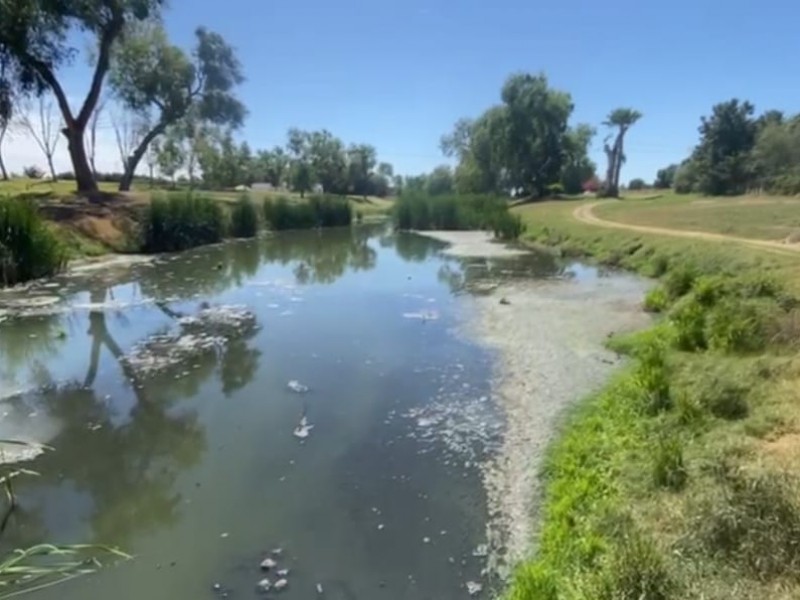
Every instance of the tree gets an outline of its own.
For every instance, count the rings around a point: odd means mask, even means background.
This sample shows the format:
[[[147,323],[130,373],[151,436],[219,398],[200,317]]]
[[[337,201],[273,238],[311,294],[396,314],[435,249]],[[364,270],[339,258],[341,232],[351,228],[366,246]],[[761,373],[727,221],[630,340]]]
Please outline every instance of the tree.
[[[313,177],[311,169],[308,163],[301,161],[295,161],[292,166],[291,178],[293,190],[300,192],[301,198],[305,196],[305,193],[311,190],[313,183]]]
[[[605,126],[616,129],[616,135],[613,145],[609,146],[607,137],[604,149],[608,159],[608,167],[603,195],[609,197],[618,197],[622,164],[627,160],[624,151],[624,138],[627,132],[642,116],[640,112],[630,108],[618,108],[611,112],[604,123]]]
[[[628,189],[634,191],[644,190],[647,186],[646,182],[640,178],[636,178],[629,181]]]
[[[750,153],[754,147],[758,126],[753,117],[754,105],[734,99],[714,106],[710,117],[703,117],[699,130],[701,138],[691,157],[695,164],[698,191],[708,195],[721,195],[743,193],[747,188],[753,175]]]
[[[100,117],[105,107],[106,101],[105,99],[98,102],[98,104],[92,114],[89,125],[88,148],[88,156],[91,169],[95,179],[97,176],[96,162],[97,142],[97,131]]]
[[[14,99],[13,92],[10,85],[3,75],[2,66],[0,63],[0,175],[5,182],[9,178],[2,155],[2,146],[7,134],[14,115]]]
[[[311,189],[314,182],[314,177],[310,163],[309,134],[296,128],[293,128],[288,131],[287,149],[291,157],[290,177],[293,190],[300,192],[302,198],[305,193]]]
[[[788,194],[795,194],[800,193],[800,114],[790,119],[770,122],[760,127],[752,153],[753,167],[759,187],[775,193]]]
[[[257,152],[254,161],[254,180],[260,182],[267,182],[277,189],[285,183],[289,171],[290,161],[288,156],[282,147],[277,146],[270,150],[261,150]]]
[[[365,199],[370,192],[370,179],[372,172],[376,165],[377,161],[377,152],[373,146],[365,144],[359,144],[357,145],[351,145],[347,152],[348,162],[348,169],[350,188],[354,194],[362,195]]]
[[[123,110],[111,114],[111,121],[114,132],[123,173],[127,172],[128,164],[134,151],[149,128],[149,124],[140,115]],[[94,149],[95,143],[92,141],[90,154],[92,167],[94,172]]]
[[[128,190],[137,167],[149,144],[169,127],[178,123],[193,109],[194,119],[211,124],[236,128],[242,124],[246,110],[233,93],[234,88],[243,81],[240,63],[233,50],[220,35],[201,28],[195,31],[196,45],[191,57],[178,47],[171,45],[164,30],[160,25],[149,23],[132,27],[114,53],[110,82],[116,94],[128,109],[145,116],[152,115],[152,126],[132,153],[120,186],[121,191]]]
[[[54,167],[53,158],[60,138],[59,129],[60,124],[54,110],[53,102],[40,95],[37,100],[35,109],[30,103],[24,105],[20,112],[19,119],[20,127],[26,131],[36,143],[44,155],[53,181],[57,181],[57,174]]]
[[[326,130],[307,133],[307,153],[311,169],[315,176],[318,183],[322,185],[323,189],[326,193],[333,193],[346,194],[348,182],[348,166],[344,143],[339,139]]]
[[[97,191],[97,184],[85,151],[85,131],[98,102],[110,63],[112,47],[117,42],[127,25],[157,17],[164,0],[96,0],[91,2],[84,0],[8,0],[0,2],[0,62],[7,66],[6,78],[21,90],[41,96],[47,89],[53,94],[58,104],[78,189],[84,192]],[[78,50],[73,44],[83,38],[79,33],[91,36],[96,42],[96,55],[90,86],[77,113],[73,112],[63,86],[57,75],[60,68],[70,63]]]
[[[426,179],[426,192],[431,196],[451,194],[454,189],[454,184],[452,168],[447,165],[440,165],[434,169]]]
[[[149,145],[144,157],[144,160],[148,170],[149,187],[152,189],[154,186],[154,171],[158,164],[158,157],[161,152],[160,144],[158,138]]]
[[[672,164],[665,168],[657,171],[656,179],[653,186],[658,189],[669,189],[672,187],[678,167],[678,164]]]
[[[180,142],[180,134],[175,132],[170,132],[165,138],[164,143],[160,146],[157,158],[160,173],[165,177],[170,178],[175,188],[175,178],[177,171],[184,165],[185,157]]]
[[[568,131],[565,140],[565,158],[560,181],[565,193],[570,194],[580,194],[583,190],[583,184],[594,176],[596,172],[596,165],[589,157],[589,150],[592,139],[596,133],[594,128],[586,124],[580,124]]]

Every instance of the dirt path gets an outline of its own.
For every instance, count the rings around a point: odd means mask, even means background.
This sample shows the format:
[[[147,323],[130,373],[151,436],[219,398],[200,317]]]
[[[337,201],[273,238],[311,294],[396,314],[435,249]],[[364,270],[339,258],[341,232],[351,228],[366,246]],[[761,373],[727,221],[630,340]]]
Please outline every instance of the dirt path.
[[[614,200],[580,205],[571,213],[575,219],[583,223],[595,226],[627,230],[636,232],[716,242],[725,242],[739,244],[780,254],[797,256],[800,251],[800,245],[788,245],[783,242],[753,239],[701,231],[689,230],[683,230],[623,223],[600,218],[593,211],[594,207],[610,202],[615,202]]]

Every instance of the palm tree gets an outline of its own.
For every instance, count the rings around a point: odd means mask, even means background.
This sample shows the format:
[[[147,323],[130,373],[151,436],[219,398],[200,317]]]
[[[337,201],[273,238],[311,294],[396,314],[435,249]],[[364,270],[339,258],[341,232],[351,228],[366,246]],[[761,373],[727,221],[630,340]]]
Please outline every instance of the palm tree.
[[[609,146],[608,141],[611,136],[607,138],[604,147],[609,163],[603,195],[607,197],[619,197],[619,183],[622,163],[626,160],[623,147],[624,137],[627,132],[643,115],[639,111],[629,108],[618,108],[611,112],[603,124],[608,127],[617,129],[616,136],[613,146]]]

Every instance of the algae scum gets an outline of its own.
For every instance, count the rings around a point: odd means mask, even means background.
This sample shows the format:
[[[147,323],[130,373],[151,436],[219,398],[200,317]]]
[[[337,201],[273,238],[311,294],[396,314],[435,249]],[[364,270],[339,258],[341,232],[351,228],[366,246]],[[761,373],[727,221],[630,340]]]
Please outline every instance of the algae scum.
[[[485,261],[446,258],[434,240],[367,227],[350,230],[282,234],[271,238],[208,247],[146,263],[96,270],[0,293],[0,438],[30,440],[53,448],[40,453],[9,446],[3,449],[4,462],[21,461],[41,477],[20,479],[16,488],[19,504],[2,537],[3,552],[45,541],[60,543],[92,542],[118,546],[136,558],[36,594],[39,598],[173,598],[178,599],[249,598],[277,594],[288,598],[442,599],[488,595],[496,582],[486,568],[487,505],[481,469],[501,445],[505,423],[491,393],[493,355],[456,332],[468,315],[470,293],[487,290],[498,276],[561,276],[565,272],[550,258],[517,259],[509,270]]]

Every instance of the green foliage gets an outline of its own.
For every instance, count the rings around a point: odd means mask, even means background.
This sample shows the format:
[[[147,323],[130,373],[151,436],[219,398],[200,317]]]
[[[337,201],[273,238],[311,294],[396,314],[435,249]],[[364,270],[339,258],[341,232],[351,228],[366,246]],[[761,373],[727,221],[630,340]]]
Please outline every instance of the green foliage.
[[[749,413],[749,406],[747,400],[749,389],[729,376],[721,376],[711,375],[701,383],[697,392],[699,403],[713,415],[726,420],[735,420],[744,418]]]
[[[678,423],[683,426],[690,427],[694,427],[699,425],[703,422],[705,414],[703,408],[697,400],[691,395],[685,392],[678,395],[675,401],[675,410]]]
[[[770,323],[774,321],[774,312],[769,305],[757,300],[738,299],[727,299],[718,303],[710,313],[708,320],[708,330],[707,335],[710,348],[730,353],[754,352],[762,349],[768,344],[767,333]]]
[[[153,197],[144,219],[142,230],[142,252],[169,252],[182,250],[202,245],[216,243],[223,239],[225,231],[225,221],[221,207],[211,198],[189,193]]]
[[[641,394],[643,407],[646,414],[653,415],[671,408],[672,404],[665,345],[655,340],[650,340],[637,349],[636,356],[637,362],[633,377],[633,381]]]
[[[708,345],[706,337],[706,309],[694,296],[684,298],[674,306],[670,313],[669,317],[675,332],[674,341],[677,348],[686,351],[705,350]]]
[[[646,182],[642,178],[637,178],[629,181],[628,189],[635,191],[644,190],[647,186]]]
[[[509,214],[508,203],[505,199],[487,196],[429,196],[406,193],[396,201],[394,208],[394,221],[399,229],[408,230],[472,230],[481,229],[493,231],[496,237],[509,240],[516,239],[524,230],[524,225],[518,215]]]
[[[246,238],[256,236],[258,229],[258,217],[257,210],[255,205],[247,194],[241,196],[234,205],[231,211],[230,220],[230,232],[233,237],[240,238]]]
[[[451,195],[454,191],[454,182],[453,173],[451,167],[447,165],[441,165],[433,169],[426,179],[426,193],[431,196]]]
[[[672,188],[679,165],[673,164],[665,168],[658,170],[654,184],[655,189],[668,189]]]
[[[669,299],[663,287],[658,286],[649,290],[645,296],[644,303],[644,308],[649,312],[659,313],[664,311],[669,305]]]
[[[726,468],[718,475],[722,488],[707,498],[697,509],[688,542],[689,547],[739,570],[744,570],[755,579],[768,580],[783,576],[796,577],[800,566],[800,512],[797,481],[785,474],[748,474],[742,471]]]
[[[624,138],[627,132],[643,115],[638,111],[631,108],[618,108],[611,112],[604,123],[608,127],[616,130],[616,137],[612,146],[605,144],[604,149],[608,159],[608,168],[603,191],[603,195],[609,197],[619,197],[621,168],[626,159],[624,151]]]
[[[656,486],[676,491],[683,489],[688,479],[688,473],[684,463],[683,452],[683,447],[679,438],[675,435],[663,435],[653,449],[653,481]]]
[[[347,200],[328,196],[313,196],[306,202],[294,203],[282,196],[273,201],[267,199],[264,203],[264,219],[270,228],[277,231],[291,229],[308,229],[318,227],[334,227],[349,226],[352,221],[352,208]]]
[[[687,263],[682,263],[668,270],[663,280],[664,289],[668,296],[673,300],[681,297],[687,294],[692,288],[694,282],[698,274],[697,269],[694,265]]]
[[[12,285],[29,280],[52,275],[62,270],[66,264],[66,252],[54,235],[42,220],[32,202],[14,199],[0,199],[0,285]]]
[[[592,139],[597,131],[588,124],[578,124],[575,128],[571,128],[567,131],[565,139],[565,161],[562,171],[560,181],[563,193],[574,195],[582,193],[584,183],[596,176],[596,165],[589,157],[589,150]]]

